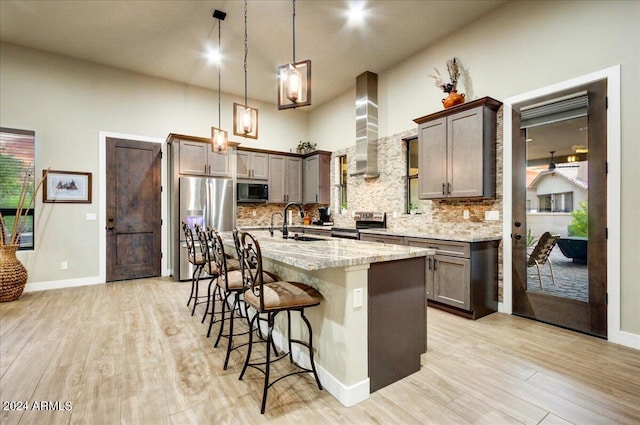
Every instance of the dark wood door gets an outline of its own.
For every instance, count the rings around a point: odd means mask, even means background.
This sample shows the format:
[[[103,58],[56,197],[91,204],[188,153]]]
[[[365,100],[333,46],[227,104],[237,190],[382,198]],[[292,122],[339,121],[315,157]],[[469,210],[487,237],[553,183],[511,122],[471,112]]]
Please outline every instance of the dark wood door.
[[[607,307],[606,303],[607,271],[606,209],[607,201],[606,184],[607,148],[606,125],[606,81],[599,81],[514,106],[513,112],[513,177],[512,265],[513,269],[513,313],[601,337],[607,337]],[[527,190],[531,191],[534,184],[527,181],[527,150],[531,149],[532,140],[521,127],[521,109],[529,105],[536,105],[569,96],[586,90],[588,101],[586,123],[579,131],[587,131],[588,151],[584,157],[569,155],[588,164],[586,184],[588,191],[587,213],[588,217],[587,265],[575,264],[560,255],[558,245],[553,248],[559,260],[568,261],[571,267],[568,283],[575,283],[581,277],[577,273],[581,267],[586,270],[585,285],[585,296],[573,298],[573,294],[562,293],[563,283],[559,281],[559,264],[555,261],[555,285],[549,264],[541,266],[547,275],[538,281],[535,266],[527,267],[527,232],[535,215],[527,211]],[[571,170],[572,164],[556,157],[550,161],[545,172],[549,177],[567,180],[566,176],[571,176],[571,172],[556,173],[560,169]],[[553,216],[553,208],[541,203],[540,211],[552,211],[546,215]],[[566,202],[566,198],[558,198],[555,202]],[[543,290],[542,279],[549,289]],[[534,277],[527,276],[533,271]]]
[[[161,275],[161,148],[161,144],[111,138],[107,138],[106,150],[107,154],[106,186],[107,192],[107,217],[106,280],[111,281],[156,276]]]

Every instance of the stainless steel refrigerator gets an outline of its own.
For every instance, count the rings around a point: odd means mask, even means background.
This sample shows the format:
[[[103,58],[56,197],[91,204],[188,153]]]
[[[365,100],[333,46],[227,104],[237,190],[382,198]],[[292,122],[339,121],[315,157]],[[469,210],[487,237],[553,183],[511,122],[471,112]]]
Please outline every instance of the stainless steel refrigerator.
[[[192,228],[197,224],[201,226],[212,226],[220,232],[233,230],[236,221],[235,198],[235,186],[232,178],[179,177],[179,190],[178,194],[180,226],[185,220]],[[193,267],[188,260],[188,253],[184,233],[180,227],[179,260],[174,266],[174,276],[179,276],[179,280],[190,280],[193,272]],[[198,244],[195,249],[200,249]],[[196,241],[195,229],[193,229]]]

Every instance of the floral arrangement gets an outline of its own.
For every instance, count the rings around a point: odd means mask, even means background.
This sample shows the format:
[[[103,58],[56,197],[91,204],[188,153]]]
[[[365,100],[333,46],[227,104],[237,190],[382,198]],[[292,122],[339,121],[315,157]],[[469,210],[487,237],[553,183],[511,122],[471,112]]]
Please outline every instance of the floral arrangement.
[[[446,93],[450,93],[453,91],[457,90],[457,86],[458,80],[460,73],[459,65],[455,57],[447,61],[447,70],[450,78],[450,82],[444,83],[441,75],[437,68],[434,67],[435,75],[431,74],[428,75],[435,80],[435,85],[440,88]]]
[[[42,177],[38,182],[29,200],[29,192],[31,192],[32,178],[34,170],[33,163],[25,172],[21,186],[21,190],[18,201],[15,218],[12,228],[10,232],[2,214],[0,212],[0,246],[5,245],[14,245],[19,244],[20,236],[25,227],[28,214],[34,203],[36,195],[46,179],[49,169],[45,170]]]
[[[308,141],[304,142],[303,141],[299,141],[296,150],[299,153],[305,153],[310,152],[316,149],[317,144],[316,143],[312,143]]]

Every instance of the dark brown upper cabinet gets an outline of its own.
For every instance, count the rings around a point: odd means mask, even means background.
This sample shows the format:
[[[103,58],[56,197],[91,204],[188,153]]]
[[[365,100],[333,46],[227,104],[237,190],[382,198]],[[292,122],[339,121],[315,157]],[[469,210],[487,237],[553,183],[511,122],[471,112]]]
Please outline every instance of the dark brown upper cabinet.
[[[486,97],[413,120],[418,124],[419,150],[419,199],[477,198],[494,198],[496,191],[496,144],[497,112],[502,103],[490,97]]]

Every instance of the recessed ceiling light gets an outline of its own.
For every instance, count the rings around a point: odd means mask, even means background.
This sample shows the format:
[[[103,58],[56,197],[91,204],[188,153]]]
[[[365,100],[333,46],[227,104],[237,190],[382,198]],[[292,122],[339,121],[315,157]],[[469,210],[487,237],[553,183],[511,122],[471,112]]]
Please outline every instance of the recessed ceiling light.
[[[367,13],[366,8],[366,1],[349,1],[348,20],[348,24],[352,26],[360,26],[364,24]]]
[[[206,59],[208,64],[213,64],[217,65],[221,63],[223,58],[223,57],[220,51],[216,48],[211,48],[206,51],[203,55]]]

